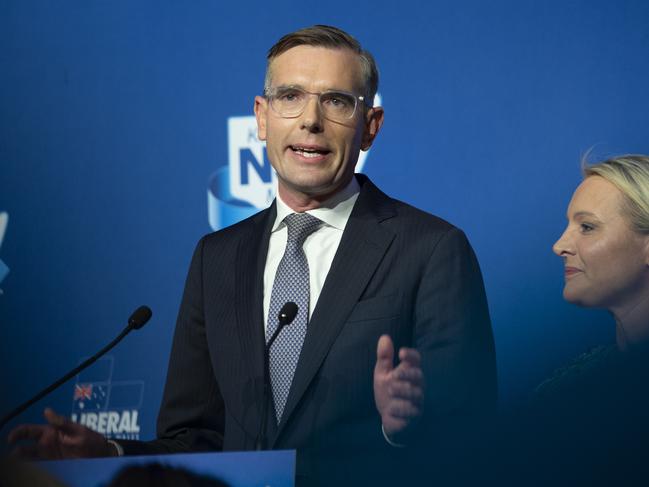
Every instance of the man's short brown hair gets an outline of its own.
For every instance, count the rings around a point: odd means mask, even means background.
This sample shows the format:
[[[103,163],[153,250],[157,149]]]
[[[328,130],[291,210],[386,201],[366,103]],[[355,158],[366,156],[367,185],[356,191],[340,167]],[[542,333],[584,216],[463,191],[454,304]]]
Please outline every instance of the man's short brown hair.
[[[285,35],[274,45],[270,49],[267,56],[267,66],[264,87],[265,94],[270,88],[271,68],[272,61],[278,56],[292,48],[303,45],[336,49],[349,49],[358,54],[360,60],[364,85],[363,94],[366,106],[371,107],[378,88],[378,70],[374,58],[368,51],[364,50],[358,41],[351,35],[335,27],[324,25],[315,25]]]

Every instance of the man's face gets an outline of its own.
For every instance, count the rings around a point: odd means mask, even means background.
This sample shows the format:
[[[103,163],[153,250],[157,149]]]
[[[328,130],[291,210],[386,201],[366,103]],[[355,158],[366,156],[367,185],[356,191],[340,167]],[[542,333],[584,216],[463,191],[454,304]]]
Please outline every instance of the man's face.
[[[278,176],[279,190],[282,199],[291,206],[311,206],[309,202],[322,201],[346,186],[352,178],[360,150],[369,148],[382,123],[383,111],[378,107],[367,110],[360,100],[353,118],[342,122],[330,120],[324,117],[319,105],[317,96],[309,96],[305,109],[299,116],[283,118],[271,108],[267,99],[263,97],[255,97],[255,108],[259,138],[266,141],[268,157]],[[356,53],[350,50],[307,46],[297,46],[283,53],[272,61],[271,67],[270,88],[287,87],[297,87],[309,92],[341,91],[361,95],[363,86],[360,61]]]

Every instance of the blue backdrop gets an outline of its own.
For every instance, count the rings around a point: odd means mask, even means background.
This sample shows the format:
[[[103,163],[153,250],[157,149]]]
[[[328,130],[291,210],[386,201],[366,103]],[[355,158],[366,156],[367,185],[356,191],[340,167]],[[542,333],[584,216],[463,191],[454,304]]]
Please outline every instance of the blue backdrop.
[[[567,204],[579,180],[579,157],[593,147],[593,160],[624,152],[649,152],[649,3],[643,0],[480,1],[428,2],[300,2],[56,1],[4,0],[0,5],[0,229],[1,411],[8,410],[100,348],[117,334],[134,307],[145,302],[155,310],[152,323],[126,340],[111,356],[24,414],[19,421],[38,421],[44,404],[80,419],[117,436],[151,438],[164,382],[175,318],[191,253],[200,236],[255,207],[222,184],[231,169],[244,167],[252,182],[267,190],[264,158],[259,145],[227,125],[247,124],[252,113],[253,97],[262,90],[266,51],[282,34],[315,23],[331,23],[351,32],[375,55],[381,72],[380,94],[387,114],[384,127],[362,168],[385,192],[462,226],[475,247],[484,274],[496,340],[502,405],[521,397],[554,368],[595,343],[614,340],[614,322],[605,312],[579,309],[562,301],[562,264],[550,248],[563,229]]]

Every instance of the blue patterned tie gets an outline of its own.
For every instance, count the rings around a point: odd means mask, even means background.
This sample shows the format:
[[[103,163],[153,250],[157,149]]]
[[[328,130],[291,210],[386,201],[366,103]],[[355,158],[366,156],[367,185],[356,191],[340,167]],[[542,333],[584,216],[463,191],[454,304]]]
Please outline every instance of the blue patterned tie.
[[[278,325],[278,314],[284,304],[290,301],[297,303],[298,313],[292,323],[281,330],[270,351],[269,367],[277,422],[279,423],[284,409],[306,332],[308,320],[310,291],[308,262],[302,247],[305,239],[321,225],[322,221],[306,213],[294,213],[284,218],[288,233],[286,249],[278,267],[272,289],[266,334],[267,343]]]

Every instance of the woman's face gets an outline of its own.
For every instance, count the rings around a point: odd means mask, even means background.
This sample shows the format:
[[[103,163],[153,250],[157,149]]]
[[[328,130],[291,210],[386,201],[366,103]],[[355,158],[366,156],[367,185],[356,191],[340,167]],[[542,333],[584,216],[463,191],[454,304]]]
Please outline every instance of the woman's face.
[[[567,214],[568,224],[563,234],[553,247],[553,251],[565,260],[565,285],[563,295],[567,301],[584,306],[606,308],[614,312],[623,310],[633,306],[649,293],[649,238],[632,230],[626,216],[622,213],[623,195],[613,184],[599,176],[589,176],[577,188],[569,205]]]

